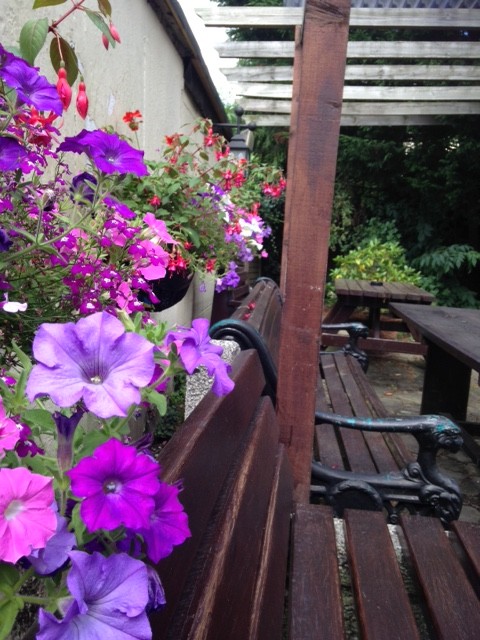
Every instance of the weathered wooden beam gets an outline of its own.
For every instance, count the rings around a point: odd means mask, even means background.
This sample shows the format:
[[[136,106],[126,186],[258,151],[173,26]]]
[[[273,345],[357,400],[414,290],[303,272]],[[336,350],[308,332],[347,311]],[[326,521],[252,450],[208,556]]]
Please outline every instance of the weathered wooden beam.
[[[306,0],[305,17],[302,31],[297,30],[293,90],[293,104],[288,155],[289,174],[286,199],[281,284],[285,302],[282,315],[277,396],[278,400],[277,408],[282,440],[286,445],[293,470],[295,489],[294,497],[297,501],[308,502],[313,444],[315,393],[318,371],[319,333],[321,323],[327,265],[329,232],[334,185],[348,35],[350,0]]]
[[[397,64],[393,65],[373,64],[363,65],[347,64],[345,74],[345,81],[352,81],[356,80],[371,81],[387,80],[392,81],[415,81],[419,80],[434,81],[480,81],[480,65],[407,65]],[[293,78],[293,67],[288,65],[281,66],[269,65],[262,66],[239,66],[220,69],[230,81],[241,82],[291,82]]]
[[[480,102],[422,102],[362,102],[344,101],[342,108],[342,115],[449,115],[460,115],[479,114]],[[290,100],[277,100],[255,99],[239,100],[242,107],[250,114],[255,113],[290,114],[293,105]]]
[[[445,41],[440,42],[408,41],[355,41],[348,44],[347,53],[347,58],[399,58],[420,59],[424,58],[439,59],[475,59],[480,58],[480,42],[467,42]],[[241,42],[231,41],[215,45],[220,57],[225,58],[293,58],[294,52],[294,43],[286,41],[247,41]],[[318,65],[321,58],[317,58]]]
[[[361,116],[355,116],[341,115],[341,126],[346,127],[369,126],[431,126],[440,124],[438,120],[435,116],[416,115],[394,116],[383,115]],[[272,114],[265,115],[255,115],[254,119],[258,127],[270,127],[289,128],[290,124],[290,115]],[[479,114],[480,112],[480,104],[479,106]]]
[[[351,8],[350,27],[379,28],[393,28],[397,27],[416,28],[480,28],[480,16],[478,11],[474,9],[437,9]],[[262,28],[286,28],[301,25],[303,18],[303,9],[290,7],[219,7],[215,8],[197,8],[196,12],[204,22],[207,27],[219,27],[232,28],[239,27]]]
[[[480,101],[480,86],[357,86],[349,85],[344,87],[343,100],[376,101],[400,101],[406,99],[410,101]],[[260,97],[278,99],[290,99],[292,95],[292,84],[254,83],[243,83],[238,86],[237,95],[247,97]]]

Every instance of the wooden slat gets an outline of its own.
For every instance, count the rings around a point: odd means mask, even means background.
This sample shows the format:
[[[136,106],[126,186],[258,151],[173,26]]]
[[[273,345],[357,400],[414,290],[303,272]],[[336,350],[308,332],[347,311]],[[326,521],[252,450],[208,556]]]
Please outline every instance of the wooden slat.
[[[360,116],[347,116],[341,116],[341,126],[346,127],[369,126],[438,126],[439,122],[435,116],[409,115],[383,116],[384,115]],[[257,114],[249,114],[259,127],[265,127],[288,128],[290,125],[290,115],[272,114],[267,115]],[[480,104],[477,108],[480,114]]]
[[[368,86],[361,86],[345,85],[343,92],[343,100],[396,101],[402,101],[407,97],[409,101],[462,101],[469,100],[480,101],[480,87],[476,86]],[[292,98],[292,84],[276,84],[265,82],[263,83],[243,83],[238,85],[237,95],[247,97],[260,97],[286,100]]]
[[[289,593],[289,623],[290,629],[289,640],[342,640],[344,636],[344,628],[335,536],[332,510],[327,507],[297,504],[294,518]]]
[[[315,426],[314,455],[316,460],[328,467],[335,469],[344,469],[345,465],[343,460],[342,453],[337,438],[334,425],[325,424]],[[316,410],[323,412],[331,412],[331,407],[326,398],[322,379],[319,374],[317,380],[316,403]]]
[[[477,638],[480,630],[480,604],[450,544],[439,520],[431,518],[401,516],[401,523],[407,542],[412,561],[438,640],[467,639]]]
[[[273,409],[269,398],[264,398],[250,430],[244,446],[236,458],[210,521],[191,571],[192,580],[186,589],[168,629],[168,640],[185,640],[189,638],[244,640],[251,621],[249,613],[252,609],[256,586],[257,570],[261,563],[263,536],[268,518],[271,488],[274,480],[276,455],[278,448],[278,432],[272,427]],[[277,558],[278,562],[287,562],[287,548],[283,547],[284,558]],[[212,461],[215,455],[212,451]]]
[[[411,9],[403,8],[399,9],[387,8],[351,8],[350,27],[379,28],[407,27],[412,28],[439,28],[443,29],[461,27],[480,28],[480,18],[478,11],[469,9]],[[303,16],[303,9],[291,7],[244,7],[240,8],[230,7],[218,8],[197,8],[196,12],[208,27],[238,27],[281,28],[297,26],[302,24]]]
[[[286,558],[286,550],[289,546],[290,530],[290,518],[293,507],[292,503],[293,485],[290,466],[284,449],[280,444],[277,460],[269,510],[263,540],[261,558],[253,601],[253,609],[248,636],[249,640],[260,640],[281,638],[284,621],[279,612],[284,608],[287,567]]]
[[[480,80],[480,66],[476,65],[404,65],[400,64],[390,65],[363,65],[347,64],[345,72],[345,81],[361,80],[366,81],[439,81],[476,81]],[[264,66],[242,66],[221,68],[222,73],[231,81],[242,82],[291,82],[293,78],[293,66],[278,66],[266,65]]]
[[[420,637],[405,588],[385,519],[383,513],[347,510],[344,515],[346,528],[346,545],[351,571],[360,628],[364,637],[379,640],[419,640]]]
[[[360,473],[376,473],[376,467],[371,457],[363,435],[360,431],[340,428],[338,431],[338,435],[344,449],[351,470]],[[325,352],[321,357],[321,367],[334,413],[346,416],[354,416],[348,396],[342,383],[341,376],[337,368],[337,359]]]
[[[259,397],[264,385],[262,368],[257,354],[253,350],[240,353],[233,364],[232,378],[238,386],[245,390],[245,394],[231,394],[218,398],[210,392],[194,410],[159,455],[163,481],[171,483],[182,481],[185,489],[181,494],[180,498],[188,515],[192,537],[161,562],[159,569],[167,596],[167,603],[160,614],[152,614],[152,625],[159,638],[164,633],[176,603],[187,581],[187,575],[209,521],[221,487],[245,437]],[[198,478],[203,478],[207,472],[209,482],[199,483]]]
[[[474,575],[473,579],[477,588],[480,586],[480,525],[463,521],[459,521],[452,524],[452,528],[461,542],[464,551],[471,565]],[[479,591],[477,591],[477,595],[479,595]]]
[[[424,58],[439,59],[476,59],[480,57],[480,42],[466,42],[444,41],[440,42],[420,41],[355,41],[348,43],[347,58],[401,58],[420,59]],[[221,58],[294,58],[294,43],[285,41],[231,41],[215,45]]]
[[[340,123],[341,104],[350,6],[349,0],[338,0],[334,4],[321,0],[306,0],[305,21],[301,36],[297,36],[297,57],[294,81],[294,100],[298,104],[291,125],[289,148],[289,178],[286,197],[281,289],[284,301],[280,339],[277,411],[282,441],[287,446],[294,476],[296,501],[308,501],[310,490],[310,475],[313,439],[316,377],[318,366],[318,330],[321,325],[328,252],[328,230],[330,222]],[[315,252],[305,252],[305,246],[315,246]],[[323,62],[321,66],[317,64],[319,57]]]

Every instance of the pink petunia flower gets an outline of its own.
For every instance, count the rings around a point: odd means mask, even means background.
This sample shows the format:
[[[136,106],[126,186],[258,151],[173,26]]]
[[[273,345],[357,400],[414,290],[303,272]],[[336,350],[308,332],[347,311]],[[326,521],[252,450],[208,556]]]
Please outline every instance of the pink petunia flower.
[[[48,541],[56,532],[57,525],[56,512],[54,500],[53,479],[34,473],[22,467],[12,469],[6,468],[0,469],[0,559],[6,562],[15,563],[22,557],[30,555],[33,550],[45,548]]]
[[[48,395],[59,407],[70,407],[82,398],[88,410],[102,418],[127,415],[130,405],[139,403],[141,399],[140,388],[148,385],[154,372],[153,344],[138,334],[127,332],[119,320],[107,312],[97,312],[75,323],[58,324],[48,323],[40,325],[33,343],[33,353],[38,363],[32,368],[25,391],[30,402],[39,396]]]
[[[71,478],[71,490],[74,495],[83,499],[80,508],[80,515],[89,532],[101,529],[112,530],[122,525],[134,530],[149,526],[151,516],[155,508],[154,496],[161,486],[158,479],[159,465],[146,454],[138,452],[135,447],[125,445],[115,439],[111,439],[96,448],[92,456],[83,458],[75,467],[65,474]]]
[[[5,456],[5,451],[14,449],[20,437],[20,428],[14,421],[6,416],[3,402],[0,397],[0,460]]]

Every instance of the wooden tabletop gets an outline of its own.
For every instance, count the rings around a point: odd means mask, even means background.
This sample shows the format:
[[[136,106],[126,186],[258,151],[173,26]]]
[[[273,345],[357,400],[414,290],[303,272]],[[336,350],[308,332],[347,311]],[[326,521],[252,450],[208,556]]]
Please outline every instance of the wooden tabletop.
[[[334,283],[337,296],[365,300],[366,305],[373,300],[378,299],[390,302],[410,302],[419,304],[431,304],[434,300],[434,296],[423,289],[407,283],[391,282],[379,282],[355,279],[337,279]]]
[[[480,310],[459,308],[399,303],[395,302],[389,306],[393,313],[401,318],[408,324],[414,327],[421,335],[476,371],[480,371]]]

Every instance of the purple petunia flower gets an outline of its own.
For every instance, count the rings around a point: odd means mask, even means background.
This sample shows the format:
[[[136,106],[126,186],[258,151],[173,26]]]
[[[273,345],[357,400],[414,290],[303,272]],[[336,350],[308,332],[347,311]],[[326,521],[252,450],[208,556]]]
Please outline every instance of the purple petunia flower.
[[[148,175],[148,170],[143,161],[143,152],[137,150],[114,134],[109,134],[101,130],[90,131],[82,130],[77,136],[67,137],[58,147],[57,151],[80,153],[86,153],[97,168],[107,174],[117,173],[132,173],[138,176]]]
[[[83,458],[75,467],[65,474],[71,478],[71,490],[75,496],[83,498],[80,508],[80,515],[89,532],[101,529],[112,530],[122,525],[134,530],[148,527],[155,507],[154,495],[159,491],[160,483],[158,479],[159,469],[158,463],[144,453],[139,453],[135,447],[125,445],[115,439],[111,439],[96,448],[92,456]]]
[[[141,529],[139,532],[145,540],[147,557],[157,564],[163,558],[167,557],[172,551],[173,547],[183,543],[191,534],[188,525],[188,518],[178,498],[180,487],[161,483],[159,490],[154,496],[155,504],[155,509],[150,519],[150,526],[146,529]]]
[[[219,396],[228,394],[234,388],[234,383],[229,377],[230,366],[220,357],[223,351],[222,347],[212,344],[208,335],[209,321],[203,318],[199,318],[192,321],[192,329],[181,327],[177,330],[169,332],[166,337],[166,344],[176,343],[180,359],[188,373],[192,374],[198,367],[204,366],[209,376],[214,376],[212,391]]]
[[[149,385],[154,369],[153,345],[140,335],[125,331],[123,324],[108,312],[97,312],[75,323],[58,324],[46,323],[40,325],[33,343],[33,352],[38,364],[34,365],[28,380],[26,391],[29,401],[46,394],[60,407],[70,407],[82,398],[87,408],[99,417],[126,416],[130,405],[139,403],[141,399],[140,388]]]
[[[56,513],[57,523],[56,533],[48,540],[45,548],[39,550],[35,550],[27,558],[39,575],[48,575],[54,572],[69,560],[69,555],[76,543],[76,538],[74,534],[68,531],[66,518]]]
[[[8,234],[2,229],[0,229],[0,252],[5,252],[9,250],[12,244],[12,242],[8,236]]]
[[[147,566],[148,578],[148,582],[149,600],[147,608],[147,612],[156,610],[166,604],[165,593],[160,579],[157,572],[153,567]]]
[[[1,137],[0,140],[0,171],[13,171],[21,167],[22,163],[27,159],[28,153],[24,147],[17,141],[11,138]]]
[[[55,86],[51,84],[45,77],[39,74],[38,70],[30,65],[24,60],[6,51],[0,46],[0,78],[10,87],[16,90],[18,98],[25,103],[33,106],[40,111],[51,111],[60,116],[63,112],[63,107],[59,97]]]
[[[55,411],[52,415],[57,427],[57,459],[60,470],[64,471],[71,468],[73,457],[73,440],[76,428],[85,412],[81,406],[69,417]]]
[[[39,612],[39,631],[36,636],[37,640],[83,640],[87,639],[118,640],[151,640],[152,634],[146,611],[149,599],[147,566],[142,562],[122,553],[106,557],[96,551],[91,555],[78,551],[74,551],[69,554],[73,565],[67,577],[67,586],[73,597],[73,601],[62,620],[57,619],[54,615],[42,609]]]

